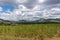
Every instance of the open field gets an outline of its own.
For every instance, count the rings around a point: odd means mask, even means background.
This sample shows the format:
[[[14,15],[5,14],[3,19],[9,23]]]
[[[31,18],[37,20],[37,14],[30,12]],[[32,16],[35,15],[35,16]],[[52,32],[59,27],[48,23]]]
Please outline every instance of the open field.
[[[15,25],[0,25],[0,40],[56,40],[60,40],[60,24],[19,24]],[[52,39],[50,39],[51,37]],[[53,39],[53,38],[54,38],[55,39]]]

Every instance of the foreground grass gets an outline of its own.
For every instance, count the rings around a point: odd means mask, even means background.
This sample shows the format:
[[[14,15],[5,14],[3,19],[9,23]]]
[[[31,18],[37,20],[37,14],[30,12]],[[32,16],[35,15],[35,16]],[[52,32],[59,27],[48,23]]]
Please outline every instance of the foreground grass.
[[[21,38],[33,38],[34,40],[39,39],[39,40],[43,40],[44,37],[49,37],[50,38],[56,36],[56,35],[60,37],[60,24],[19,24],[17,25],[0,25],[0,36],[3,36],[3,38],[0,38],[2,40],[8,40],[12,39],[10,40],[15,40],[15,37],[18,38],[16,37]],[[13,39],[10,38],[11,36],[12,38]],[[7,38],[9,37],[10,39]],[[16,40],[18,40],[17,38]],[[6,38],[5,39],[5,37],[6,37]]]

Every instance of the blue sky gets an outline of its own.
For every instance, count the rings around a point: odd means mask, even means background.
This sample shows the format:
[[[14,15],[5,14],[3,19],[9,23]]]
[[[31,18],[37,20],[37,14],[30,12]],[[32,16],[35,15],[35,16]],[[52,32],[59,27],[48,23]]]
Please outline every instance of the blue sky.
[[[1,9],[0,14],[0,18],[6,20],[12,20],[10,21],[14,20],[13,21],[23,20],[32,21],[39,20],[40,18],[51,19],[49,18],[53,19],[60,18],[60,15],[57,14],[60,14],[60,0],[0,0],[0,11]]]
[[[14,6],[7,4],[0,6],[3,8],[3,12],[4,12],[9,9],[11,11],[15,10],[14,9]]]

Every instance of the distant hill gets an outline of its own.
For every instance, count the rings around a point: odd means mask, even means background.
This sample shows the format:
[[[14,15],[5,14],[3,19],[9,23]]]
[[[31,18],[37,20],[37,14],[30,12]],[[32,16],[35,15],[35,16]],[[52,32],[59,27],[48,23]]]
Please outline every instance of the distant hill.
[[[47,19],[41,18],[41,19],[33,21],[28,21],[24,20],[14,21],[6,20],[0,19],[0,22],[11,23],[60,23],[60,19]]]

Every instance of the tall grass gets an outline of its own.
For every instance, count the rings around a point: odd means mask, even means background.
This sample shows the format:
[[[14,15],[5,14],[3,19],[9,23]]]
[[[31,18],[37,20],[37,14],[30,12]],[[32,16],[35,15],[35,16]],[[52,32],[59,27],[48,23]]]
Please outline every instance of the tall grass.
[[[0,25],[0,36],[7,36],[14,37],[27,38],[32,38],[39,39],[43,40],[44,37],[50,37],[50,38],[56,35],[60,37],[60,24],[19,24],[14,26],[12,25]]]

